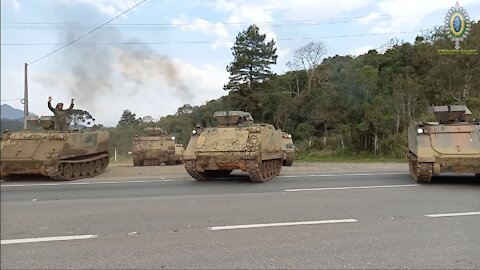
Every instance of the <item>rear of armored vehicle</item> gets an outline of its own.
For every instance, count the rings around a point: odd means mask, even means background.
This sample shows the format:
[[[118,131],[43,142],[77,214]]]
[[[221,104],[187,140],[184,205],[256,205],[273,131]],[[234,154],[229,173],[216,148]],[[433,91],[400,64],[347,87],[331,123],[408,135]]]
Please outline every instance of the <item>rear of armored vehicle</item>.
[[[174,159],[175,157],[175,163],[178,164],[182,163],[183,161],[183,156],[185,152],[185,150],[182,144],[175,144],[175,154]]]
[[[134,166],[157,166],[163,164],[161,163],[172,165],[176,163],[175,150],[176,146],[175,141],[175,137],[169,136],[143,136],[141,137],[137,137],[134,139],[132,152],[133,158],[133,162]]]
[[[289,134],[284,132],[283,134],[282,132],[282,141],[283,161],[283,166],[292,166],[294,157],[294,150],[295,150],[292,138],[293,137]]]
[[[480,124],[466,121],[466,117],[471,112],[464,106],[436,106],[431,109],[436,117],[438,122],[425,123],[408,129],[409,151],[408,155],[411,176],[418,182],[423,183],[427,183],[431,181],[431,177],[443,173],[470,173],[480,176]]]
[[[279,173],[281,166],[281,160],[283,156],[281,149],[281,132],[277,130],[271,125],[260,125],[249,123],[244,124],[242,117],[245,121],[249,121],[250,114],[235,111],[229,112],[225,116],[225,112],[218,112],[214,115],[220,125],[217,127],[207,128],[202,130],[198,135],[195,130],[187,147],[183,158],[187,172],[193,177],[198,180],[206,180],[209,178],[227,176],[234,170],[248,171],[252,179],[251,173],[255,170],[262,166],[262,160],[269,164],[269,175],[265,177],[261,176],[261,182],[270,178]]]

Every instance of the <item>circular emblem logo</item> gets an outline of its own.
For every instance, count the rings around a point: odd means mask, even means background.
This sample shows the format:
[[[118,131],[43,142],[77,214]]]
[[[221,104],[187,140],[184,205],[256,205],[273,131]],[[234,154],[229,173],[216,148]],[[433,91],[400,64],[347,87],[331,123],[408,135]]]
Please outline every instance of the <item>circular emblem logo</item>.
[[[468,35],[470,31],[471,24],[470,23],[470,19],[468,14],[464,8],[459,6],[458,1],[455,6],[450,9],[447,13],[445,19],[445,30],[448,36],[451,40],[455,42],[455,48],[458,49],[460,48],[459,42],[464,40]]]

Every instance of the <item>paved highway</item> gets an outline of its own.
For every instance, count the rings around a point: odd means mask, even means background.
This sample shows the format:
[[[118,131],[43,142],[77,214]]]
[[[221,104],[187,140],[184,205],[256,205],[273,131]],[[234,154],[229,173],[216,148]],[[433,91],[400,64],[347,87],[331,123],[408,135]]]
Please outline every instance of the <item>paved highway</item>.
[[[1,188],[1,268],[31,269],[78,268],[181,268],[245,268],[369,268],[447,268],[480,269],[480,183],[475,177],[440,177],[431,185],[416,185],[405,171],[362,173],[285,173],[265,184],[252,184],[244,174],[237,174],[230,180],[221,179],[207,182],[195,182],[188,178],[162,179],[133,179],[119,181],[58,183],[52,182],[3,182]]]

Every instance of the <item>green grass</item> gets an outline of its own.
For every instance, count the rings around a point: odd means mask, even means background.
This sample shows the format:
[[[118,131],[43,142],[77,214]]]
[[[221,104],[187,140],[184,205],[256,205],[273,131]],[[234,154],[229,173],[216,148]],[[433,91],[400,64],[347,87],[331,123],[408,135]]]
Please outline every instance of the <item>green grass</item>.
[[[404,158],[380,157],[376,157],[372,154],[363,154],[351,155],[334,153],[316,152],[312,152],[308,153],[297,154],[295,157],[295,161],[308,162],[327,162],[336,163],[378,163],[403,163],[407,161],[406,157]]]
[[[403,163],[408,162],[406,158],[376,157],[372,154],[366,154],[350,155],[334,153],[319,152],[315,152],[305,153],[300,154],[297,152],[295,156],[295,161],[316,163],[314,162],[337,163]],[[126,156],[117,154],[117,163],[131,163],[133,158],[129,155]],[[114,163],[114,158],[112,153],[110,160],[113,165]]]

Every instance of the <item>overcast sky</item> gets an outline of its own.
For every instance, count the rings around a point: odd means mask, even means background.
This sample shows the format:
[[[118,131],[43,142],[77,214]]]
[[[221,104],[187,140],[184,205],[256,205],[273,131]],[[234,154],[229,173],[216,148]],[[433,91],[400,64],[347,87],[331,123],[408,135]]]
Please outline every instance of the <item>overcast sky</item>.
[[[146,2],[74,45],[49,56],[29,66],[30,111],[39,115],[50,114],[46,105],[48,96],[53,96],[54,102],[69,103],[69,99],[76,98],[76,107],[91,112],[100,124],[115,126],[124,110],[128,109],[140,116],[150,115],[156,118],[174,113],[176,109],[184,104],[200,105],[227,93],[221,88],[229,79],[225,68],[233,59],[230,49],[237,34],[255,22],[269,39],[273,38],[277,41],[278,63],[273,69],[277,74],[287,71],[286,62],[290,60],[295,49],[311,41],[322,41],[326,45],[327,56],[352,54],[357,55],[362,54],[373,48],[378,48],[394,37],[410,42],[423,30],[442,25],[447,11],[457,1],[441,0],[339,0],[333,1],[311,0],[197,0],[147,0]],[[114,17],[141,0],[1,0],[1,102],[23,110],[19,99],[23,98],[23,75],[24,63],[31,63]],[[480,17],[480,0],[464,0],[459,2],[468,12],[471,19],[477,21]]]

